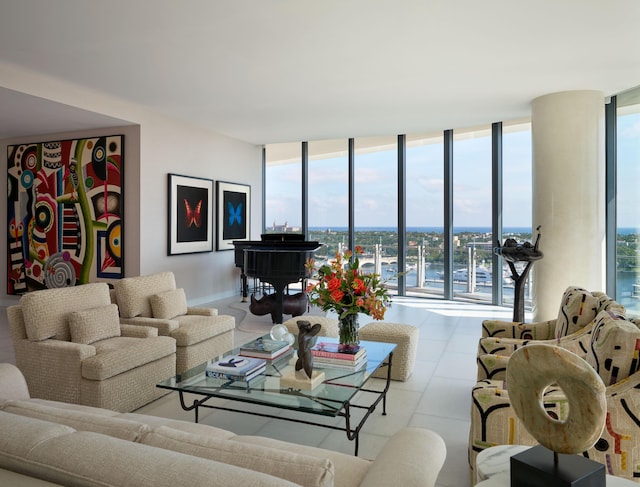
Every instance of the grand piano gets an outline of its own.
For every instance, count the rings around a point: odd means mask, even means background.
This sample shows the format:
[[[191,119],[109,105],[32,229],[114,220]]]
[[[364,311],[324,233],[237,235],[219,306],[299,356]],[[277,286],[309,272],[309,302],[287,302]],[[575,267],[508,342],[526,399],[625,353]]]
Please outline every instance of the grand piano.
[[[274,288],[275,306],[272,315],[274,323],[282,323],[283,308],[285,296],[284,291],[289,284],[311,277],[305,265],[307,261],[322,244],[316,241],[306,241],[303,234],[278,233],[276,234],[261,234],[261,241],[233,241],[235,256],[235,265],[241,269],[243,301],[245,302],[248,294],[247,277],[254,277],[269,284]]]

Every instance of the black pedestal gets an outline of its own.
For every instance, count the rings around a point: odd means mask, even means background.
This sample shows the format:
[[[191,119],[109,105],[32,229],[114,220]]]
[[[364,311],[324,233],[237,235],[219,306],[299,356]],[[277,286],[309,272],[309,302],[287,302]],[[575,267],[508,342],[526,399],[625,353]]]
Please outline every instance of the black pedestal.
[[[538,445],[511,457],[510,463],[511,477],[511,487],[606,487],[606,482],[604,465],[579,455],[559,454],[557,466],[554,462],[554,452],[542,446]]]

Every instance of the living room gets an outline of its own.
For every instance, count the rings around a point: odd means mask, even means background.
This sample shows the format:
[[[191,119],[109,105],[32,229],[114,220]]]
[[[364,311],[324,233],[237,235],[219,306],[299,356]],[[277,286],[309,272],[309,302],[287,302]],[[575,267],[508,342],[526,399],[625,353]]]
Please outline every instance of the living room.
[[[404,6],[358,2],[303,5],[289,1],[270,5],[244,1],[233,5],[149,6],[148,2],[119,2],[96,6],[67,0],[57,7],[44,2],[16,1],[2,5],[0,64],[0,148],[6,155],[8,146],[32,142],[120,134],[124,135],[124,274],[129,277],[171,270],[193,305],[224,301],[238,296],[238,270],[234,267],[232,252],[167,255],[167,173],[243,183],[251,188],[250,235],[256,239],[271,222],[263,222],[263,146],[275,143],[417,133],[435,133],[503,121],[530,120],[533,99],[565,91],[598,90],[604,100],[639,85],[638,41],[634,29],[639,13],[635,2],[544,4],[502,2],[489,8],[467,1],[459,17],[443,2],[412,2]],[[538,319],[554,317],[562,290],[570,283],[605,291],[605,258],[571,274],[583,256],[573,255],[561,264],[573,282],[553,282],[545,302],[533,307]],[[561,266],[551,250],[567,235],[550,231],[541,267]],[[580,221],[567,225],[571,241],[604,234],[599,221],[597,234],[578,232]],[[3,294],[3,306],[17,303],[18,296]],[[557,280],[557,272],[548,271],[540,282]],[[598,199],[604,202],[603,181],[598,181]],[[618,19],[611,27],[603,25],[602,18]],[[475,344],[469,344],[468,355],[475,355]],[[476,315],[479,328],[484,309]],[[597,214],[604,220],[604,203]],[[597,142],[604,147],[604,131]],[[0,269],[8,274],[6,259]],[[0,211],[7,216],[5,199]],[[0,246],[7,253],[6,238]]]

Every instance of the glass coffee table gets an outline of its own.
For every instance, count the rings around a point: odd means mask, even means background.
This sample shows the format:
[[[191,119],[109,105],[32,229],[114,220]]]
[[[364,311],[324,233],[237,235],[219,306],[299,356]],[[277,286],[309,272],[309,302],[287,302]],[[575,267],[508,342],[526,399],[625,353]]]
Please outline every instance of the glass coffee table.
[[[248,382],[207,377],[205,373],[206,365],[225,356],[239,353],[238,347],[220,356],[159,383],[156,387],[178,391],[181,407],[186,411],[195,410],[195,422],[198,422],[198,410],[202,407],[254,415],[313,425],[346,432],[348,439],[355,442],[355,453],[357,457],[359,444],[359,433],[368,418],[382,400],[382,414],[386,416],[386,396],[390,382],[393,352],[397,344],[361,340],[360,345],[366,349],[367,363],[357,371],[332,368],[323,368],[318,364],[314,364],[314,370],[322,370],[325,375],[324,381],[312,390],[299,390],[281,386],[280,381],[283,376],[294,371],[296,354],[290,352],[273,360],[268,360],[265,373]],[[310,414],[310,420],[297,419],[258,411],[207,403],[214,398]],[[386,382],[380,390],[365,388],[366,384],[376,370],[386,367]],[[344,418],[344,427],[321,423],[312,419],[312,415]],[[186,393],[202,396],[189,404],[184,400]],[[337,342],[336,338],[318,337],[318,341]],[[353,400],[358,394],[358,404]]]

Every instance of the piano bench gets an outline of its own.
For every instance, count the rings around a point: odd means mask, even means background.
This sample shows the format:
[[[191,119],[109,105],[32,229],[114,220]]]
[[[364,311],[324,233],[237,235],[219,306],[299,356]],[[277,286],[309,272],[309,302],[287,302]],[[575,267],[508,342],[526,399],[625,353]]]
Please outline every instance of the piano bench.
[[[379,321],[374,321],[360,328],[358,337],[362,340],[395,343],[397,346],[393,354],[391,380],[406,381],[412,373],[415,364],[419,334],[418,328],[412,325]],[[380,369],[372,377],[385,378],[387,373],[386,369]]]
[[[288,331],[296,336],[298,335],[298,330],[297,321],[302,320],[309,321],[312,325],[319,323],[323,326],[318,334],[319,336],[332,337],[336,338],[339,336],[338,331],[338,320],[322,316],[306,315],[301,316],[293,317],[285,321],[283,324],[287,327]]]

